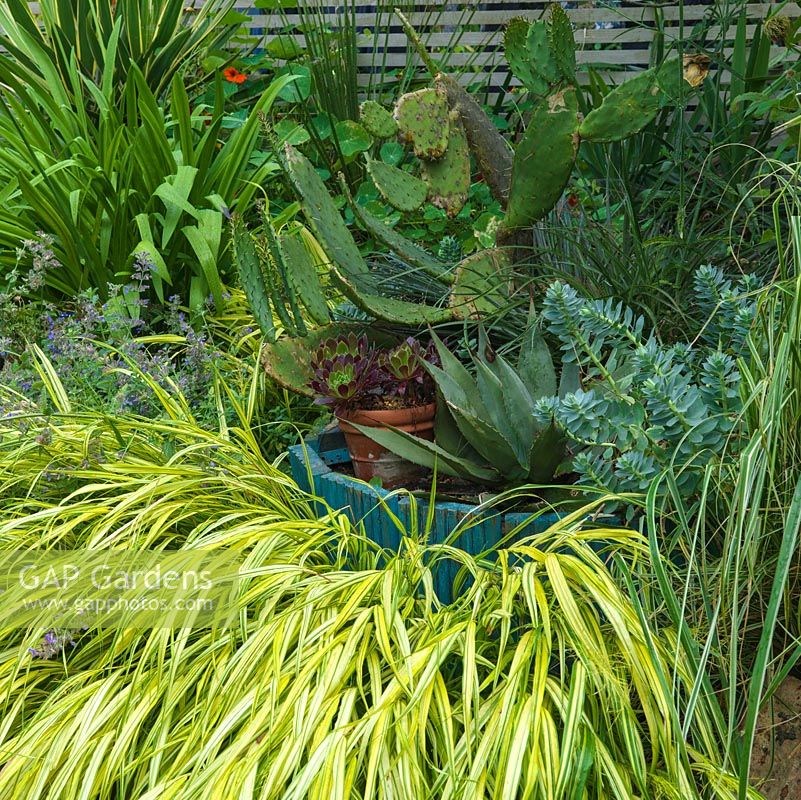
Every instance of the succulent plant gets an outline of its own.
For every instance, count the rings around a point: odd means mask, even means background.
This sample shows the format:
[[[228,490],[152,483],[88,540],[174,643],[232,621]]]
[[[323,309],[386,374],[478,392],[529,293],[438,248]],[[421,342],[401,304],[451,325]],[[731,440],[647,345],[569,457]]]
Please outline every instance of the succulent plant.
[[[409,212],[420,208],[425,201],[428,193],[428,186],[423,180],[396,167],[374,159],[367,159],[367,169],[376,187],[386,202],[398,210]]]
[[[452,264],[461,261],[463,251],[462,244],[456,236],[451,235],[447,235],[440,240],[437,256],[442,262]]]
[[[358,407],[380,408],[388,405],[408,407],[434,402],[434,383],[424,365],[438,363],[438,358],[433,346],[424,347],[413,336],[393,346],[378,346],[368,340],[367,336],[352,331],[322,339],[309,354],[309,376],[305,385],[319,404],[332,406],[336,413]],[[288,340],[295,343],[301,340]]]
[[[755,315],[754,285],[752,279],[734,284],[718,270],[707,266],[697,272],[694,283],[701,306],[712,314],[702,337],[709,345],[667,345],[644,333],[645,321],[617,302],[584,298],[566,284],[557,281],[548,288],[542,314],[549,331],[560,341],[566,361],[581,369],[584,384],[561,397],[542,398],[534,412],[542,424],[553,421],[572,443],[574,468],[581,483],[603,488],[611,492],[643,492],[657,475],[672,464],[677,465],[677,487],[690,497],[696,489],[702,471],[684,466],[701,467],[723,450],[742,407],[739,389],[740,379],[736,358],[744,353],[745,337]]]
[[[412,145],[415,155],[422,159],[433,160],[443,157],[448,147],[450,130],[450,111],[445,94],[436,88],[425,88],[402,96],[396,104],[394,118],[398,126],[401,139]]]
[[[432,378],[425,368],[426,363],[438,364],[438,357],[433,345],[425,348],[413,337],[408,337],[405,341],[383,354],[379,363],[387,378],[387,393],[406,398],[414,404],[432,402],[434,395],[434,386]]]
[[[442,157],[438,159],[421,159],[421,163],[423,178],[428,187],[428,199],[435,206],[445,211],[448,216],[455,217],[464,206],[469,193],[471,174],[471,165],[469,147],[465,131],[457,114],[450,122],[448,145]]]
[[[355,358],[364,358],[374,353],[374,349],[365,335],[350,332],[334,337],[330,337],[321,341],[312,357],[312,365],[338,357],[349,355]]]
[[[360,120],[364,128],[374,137],[379,138],[386,139],[396,135],[398,131],[398,126],[391,113],[378,103],[372,100],[367,100],[362,103],[360,107],[359,114]]]
[[[346,193],[357,221],[376,239],[404,262],[434,278],[442,296],[418,304],[402,296],[388,296],[386,288],[378,285],[320,176],[309,161],[288,143],[277,151],[280,162],[299,199],[308,224],[330,261],[330,285],[374,319],[407,326],[420,327],[491,314],[510,301],[511,273],[519,260],[526,260],[530,248],[524,248],[532,226],[556,204],[569,179],[582,138],[595,142],[617,141],[640,132],[665,104],[678,100],[702,78],[703,69],[685,77],[677,58],[616,86],[583,120],[579,118],[573,34],[567,14],[555,3],[547,20],[511,20],[504,45],[512,71],[537,99],[526,132],[513,151],[474,99],[452,77],[439,73],[403,15],[399,14],[407,33],[434,76],[433,86],[401,96],[396,105],[393,122],[401,139],[410,142],[419,160],[423,180],[395,167],[368,159],[368,168],[379,191],[396,209],[418,209],[424,197],[453,216],[463,207],[470,185],[471,157],[475,159],[493,193],[506,210],[496,234],[497,247],[467,256],[458,263],[430,254],[370,214]],[[268,218],[255,248],[247,244],[241,225],[234,229],[234,254],[255,314],[268,339],[275,339],[274,314],[289,335],[304,336],[304,309],[313,322],[324,325],[329,318],[325,292],[307,252],[292,241],[275,236]],[[380,106],[365,103],[361,115],[376,137],[395,134]]]
[[[315,394],[317,403],[332,406],[335,412],[358,406],[368,394],[375,393],[380,382],[380,374],[377,368],[377,353],[364,336],[350,335],[323,341],[311,359],[312,378],[308,384]]]
[[[434,443],[419,439],[400,430],[357,427],[367,436],[403,458],[429,468],[437,467],[442,473],[502,486],[529,482],[542,483],[550,481],[564,456],[563,436],[552,422],[542,423],[533,416],[537,401],[544,396],[551,396],[556,390],[556,377],[547,347],[535,329],[529,329],[515,369],[499,354],[492,351],[484,334],[480,335],[478,352],[471,352],[474,373],[470,372],[436,335],[432,337],[442,366],[429,363],[425,366],[433,378],[444,402],[438,408]]]

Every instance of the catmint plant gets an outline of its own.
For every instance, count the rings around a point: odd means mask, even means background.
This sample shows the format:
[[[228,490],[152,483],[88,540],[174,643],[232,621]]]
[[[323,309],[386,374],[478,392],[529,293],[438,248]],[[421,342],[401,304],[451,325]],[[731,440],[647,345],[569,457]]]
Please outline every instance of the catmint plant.
[[[34,658],[44,660],[55,659],[62,655],[68,648],[73,649],[76,645],[75,637],[75,632],[67,629],[50,629],[43,637],[37,647],[32,647],[28,648],[29,654]]]
[[[28,293],[34,294],[44,287],[48,273],[55,271],[62,266],[55,254],[53,247],[55,243],[54,237],[42,231],[37,231],[36,238],[22,241],[21,247],[17,249],[17,258],[18,264],[30,258],[31,265],[24,279],[25,288]]]
[[[30,342],[37,342],[49,358],[68,394],[77,406],[153,417],[164,413],[160,402],[142,375],[168,390],[179,388],[196,418],[215,426],[219,423],[213,388],[218,353],[205,327],[192,328],[178,296],[172,297],[166,307],[150,307],[153,266],[145,252],[135,256],[129,281],[122,285],[109,285],[105,301],[101,299],[97,291],[89,289],[57,307],[31,301],[21,294],[21,276],[12,277],[14,286],[0,296],[0,346],[3,358],[0,362],[0,378],[6,386],[33,400],[37,399],[38,376],[25,346]],[[38,324],[24,339],[12,328],[6,334],[5,320],[19,319],[19,307],[29,310]],[[47,269],[54,268],[44,242],[23,242],[24,252],[33,254]],[[183,337],[184,345],[148,343],[141,337],[163,332]]]

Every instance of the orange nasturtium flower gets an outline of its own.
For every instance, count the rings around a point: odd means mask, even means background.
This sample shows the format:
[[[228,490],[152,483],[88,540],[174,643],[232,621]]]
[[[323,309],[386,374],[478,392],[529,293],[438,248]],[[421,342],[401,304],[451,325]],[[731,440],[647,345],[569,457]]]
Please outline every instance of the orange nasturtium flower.
[[[247,75],[238,71],[235,67],[228,67],[222,72],[226,81],[237,84],[241,84],[247,79]]]

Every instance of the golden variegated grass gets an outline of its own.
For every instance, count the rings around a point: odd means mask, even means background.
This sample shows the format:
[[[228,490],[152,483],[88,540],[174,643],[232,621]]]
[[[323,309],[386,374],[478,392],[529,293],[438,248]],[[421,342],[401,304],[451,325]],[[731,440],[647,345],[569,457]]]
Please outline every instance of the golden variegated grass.
[[[180,402],[167,422],[77,413],[64,406],[57,415],[6,420],[0,428],[0,547],[245,548],[249,553],[247,586],[238,599],[239,625],[234,629],[89,630],[61,660],[34,660],[26,651],[43,632],[0,627],[0,798],[43,798],[262,798],[338,800],[342,798],[544,798],[734,798],[737,782],[725,772],[725,755],[706,696],[685,716],[694,673],[678,652],[672,630],[652,631],[626,576],[644,569],[649,550],[639,534],[619,529],[581,530],[583,512],[500,553],[497,562],[458,555],[476,579],[454,603],[443,607],[433,593],[430,569],[444,552],[415,534],[381,564],[377,551],[341,513],[315,517],[312,506],[280,468],[264,459],[247,424],[206,432],[181,413]],[[606,543],[600,555],[590,544]]]

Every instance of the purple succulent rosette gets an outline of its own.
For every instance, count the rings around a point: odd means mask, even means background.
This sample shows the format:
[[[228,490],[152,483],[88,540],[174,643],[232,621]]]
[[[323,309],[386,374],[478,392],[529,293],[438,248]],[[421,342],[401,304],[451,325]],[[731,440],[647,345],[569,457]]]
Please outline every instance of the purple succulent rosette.
[[[323,341],[312,358],[311,364],[313,376],[308,384],[317,396],[316,403],[332,406],[335,412],[358,405],[359,401],[369,394],[374,394],[380,392],[380,373],[377,367],[377,354],[365,336],[356,336],[352,334]]]
[[[387,394],[407,398],[416,402],[430,402],[434,394],[433,380],[425,367],[425,362],[434,363],[436,358],[436,352],[431,344],[425,348],[414,337],[408,337],[405,341],[383,354],[380,363],[381,368],[385,375]]]
[[[432,402],[434,395],[434,382],[425,367],[425,362],[438,363],[434,346],[423,347],[413,336],[389,350],[376,350],[365,336],[349,335],[323,340],[311,358],[312,376],[309,386],[317,397],[315,403],[332,407],[335,412],[358,406],[377,397],[390,398],[403,398],[403,405],[416,405]]]

